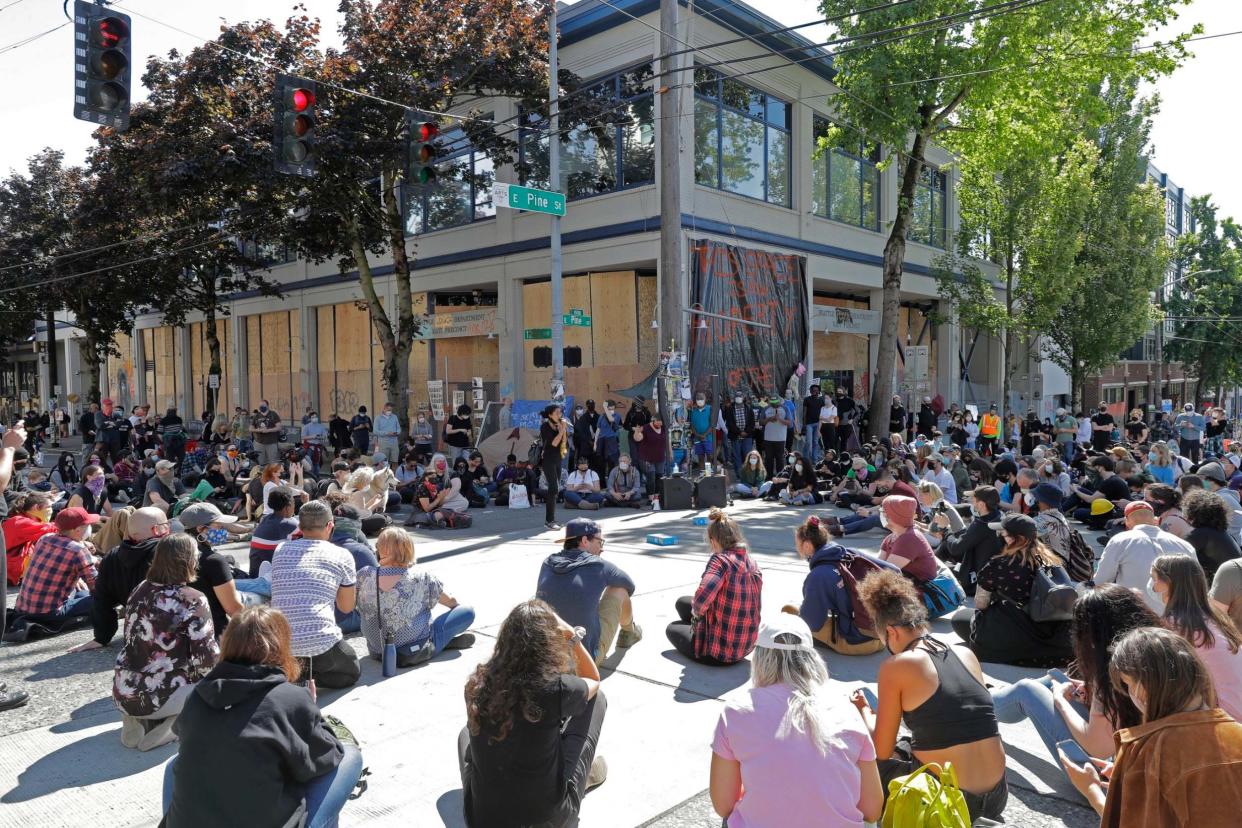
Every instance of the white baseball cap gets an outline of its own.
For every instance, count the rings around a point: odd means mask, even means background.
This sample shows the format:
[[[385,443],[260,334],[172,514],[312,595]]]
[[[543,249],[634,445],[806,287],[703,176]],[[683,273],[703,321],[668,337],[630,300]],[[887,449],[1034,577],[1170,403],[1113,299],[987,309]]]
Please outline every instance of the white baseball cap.
[[[782,612],[774,615],[763,622],[760,627],[756,646],[777,650],[814,652],[814,640],[808,625],[798,615]],[[796,640],[790,642],[777,641],[780,636],[791,637]]]

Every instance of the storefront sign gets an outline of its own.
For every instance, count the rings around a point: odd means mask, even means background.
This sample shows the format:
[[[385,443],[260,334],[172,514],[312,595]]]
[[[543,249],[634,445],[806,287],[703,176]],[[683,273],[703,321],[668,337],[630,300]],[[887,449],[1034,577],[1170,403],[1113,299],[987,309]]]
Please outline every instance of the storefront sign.
[[[497,308],[493,307],[457,312],[448,312],[431,314],[425,317],[425,327],[421,339],[436,339],[475,336],[486,336],[495,332]]]
[[[820,305],[813,305],[812,310],[812,328],[817,331],[848,333],[867,335],[879,335],[881,326],[881,311]]]

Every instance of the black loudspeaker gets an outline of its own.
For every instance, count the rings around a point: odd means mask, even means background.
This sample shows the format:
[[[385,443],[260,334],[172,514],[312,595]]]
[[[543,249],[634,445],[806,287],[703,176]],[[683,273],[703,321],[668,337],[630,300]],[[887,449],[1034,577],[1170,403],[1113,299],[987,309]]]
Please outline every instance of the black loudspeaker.
[[[678,476],[662,477],[659,482],[660,496],[660,510],[688,510],[693,508],[694,485],[684,477]]]
[[[695,485],[695,508],[700,510],[715,507],[726,507],[728,502],[727,491],[727,481],[725,475],[716,475],[701,477]]]

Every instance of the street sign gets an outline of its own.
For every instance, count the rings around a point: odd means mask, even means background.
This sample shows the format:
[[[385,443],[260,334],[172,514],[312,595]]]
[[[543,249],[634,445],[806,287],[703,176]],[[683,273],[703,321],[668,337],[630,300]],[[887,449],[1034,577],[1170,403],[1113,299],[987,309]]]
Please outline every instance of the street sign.
[[[533,328],[524,330],[524,340],[550,340],[552,335],[550,328]]]
[[[562,315],[563,324],[567,326],[592,327],[592,317],[579,315],[567,314]]]
[[[566,215],[566,199],[564,194],[499,182],[493,182],[493,200],[497,206],[561,216]]]

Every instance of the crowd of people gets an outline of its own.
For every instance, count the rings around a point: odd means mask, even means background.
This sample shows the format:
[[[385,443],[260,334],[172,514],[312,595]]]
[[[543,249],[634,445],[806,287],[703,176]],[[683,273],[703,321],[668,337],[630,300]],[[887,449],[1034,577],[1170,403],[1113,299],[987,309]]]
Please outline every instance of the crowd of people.
[[[557,524],[556,503],[582,511],[643,506],[676,463],[706,474],[712,462],[728,470],[733,495],[810,512],[794,532],[791,551],[808,564],[800,602],[762,613],[763,573],[738,522],[723,508],[709,511],[705,535],[709,558],[694,593],[675,598],[664,637],[683,658],[712,669],[750,661],[751,687],[721,711],[711,743],[710,799],[727,826],[861,824],[879,820],[889,796],[931,765],[959,798],[961,824],[1001,822],[1007,801],[1006,747],[997,724],[1030,720],[1053,759],[1106,824],[1216,825],[1242,807],[1242,506],[1242,461],[1192,408],[1172,421],[1115,423],[1103,408],[1091,416],[1004,421],[996,411],[935,410],[930,398],[912,415],[896,406],[887,439],[863,439],[864,412],[843,393],[822,396],[816,386],[805,400],[725,401],[716,415],[704,394],[671,420],[690,432],[679,457],[660,417],[639,401],[626,413],[588,401],[571,416],[549,405],[533,450],[490,473],[473,447],[469,407],[447,419],[437,442],[425,419],[404,435],[389,406],[372,422],[363,408],[337,439],[308,410],[301,444],[282,450],[279,417],[264,406],[245,419],[260,456],[238,438],[232,421],[202,470],[161,446],[123,478],[115,472],[132,454],[101,438],[79,474],[71,454],[58,462],[50,490],[30,467],[21,424],[4,433],[0,477],[12,514],[4,522],[7,585],[19,590],[5,635],[25,624],[49,635],[88,622],[94,635],[74,651],[108,646],[120,634],[113,687],[125,747],[145,752],[179,739],[178,755],[165,769],[165,825],[331,824],[362,775],[361,751],[346,727],[318,711],[316,690],[352,687],[362,671],[348,634],[361,633],[368,656],[396,669],[422,666],[445,650],[472,647],[474,612],[416,559],[414,537],[392,518],[409,503],[408,527],[468,526],[469,509],[518,497],[542,498],[559,546],[532,577],[533,598],[515,606],[500,627],[492,654],[469,677],[458,749],[466,823],[470,825],[574,825],[587,792],[606,781],[609,767],[597,750],[608,708],[600,668],[612,654],[642,642],[633,578],[605,555],[604,528],[588,515]],[[845,657],[886,652],[871,690],[833,691],[819,646]],[[1042,677],[994,687],[984,677],[983,662],[1047,669]],[[252,782],[243,796],[212,795],[239,768]],[[246,571],[216,548],[241,538],[250,542]],[[884,535],[875,555],[850,548],[847,535]],[[24,690],[0,687],[0,710],[27,702]],[[932,635],[937,618],[947,619],[960,644]]]

